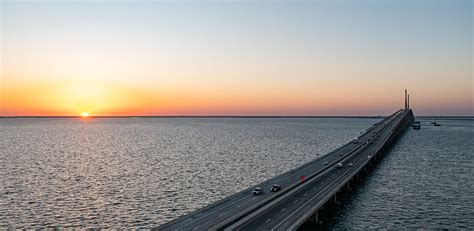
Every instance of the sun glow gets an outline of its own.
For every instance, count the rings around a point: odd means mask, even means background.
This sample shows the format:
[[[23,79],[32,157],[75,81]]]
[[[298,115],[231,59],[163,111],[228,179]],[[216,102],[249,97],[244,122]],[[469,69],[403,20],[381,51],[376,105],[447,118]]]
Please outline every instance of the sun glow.
[[[87,112],[83,112],[81,113],[82,117],[89,117],[89,113]]]

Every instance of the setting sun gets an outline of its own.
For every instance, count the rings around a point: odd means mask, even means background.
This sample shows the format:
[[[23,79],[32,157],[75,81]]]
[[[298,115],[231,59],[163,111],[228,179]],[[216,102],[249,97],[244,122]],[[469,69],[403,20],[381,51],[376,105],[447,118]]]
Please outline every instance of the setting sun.
[[[89,115],[89,113],[87,112],[82,112],[81,116],[82,114],[82,117],[88,117]]]

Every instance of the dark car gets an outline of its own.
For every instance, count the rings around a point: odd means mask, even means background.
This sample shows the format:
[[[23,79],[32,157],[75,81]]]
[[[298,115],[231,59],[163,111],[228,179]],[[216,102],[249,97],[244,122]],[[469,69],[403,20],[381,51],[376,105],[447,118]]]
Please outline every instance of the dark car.
[[[323,165],[328,165],[328,163],[329,162],[325,161],[324,160]]]
[[[252,192],[253,195],[259,195],[263,194],[263,189],[259,187],[255,188]]]
[[[271,192],[276,192],[281,190],[281,185],[275,184],[271,186]]]

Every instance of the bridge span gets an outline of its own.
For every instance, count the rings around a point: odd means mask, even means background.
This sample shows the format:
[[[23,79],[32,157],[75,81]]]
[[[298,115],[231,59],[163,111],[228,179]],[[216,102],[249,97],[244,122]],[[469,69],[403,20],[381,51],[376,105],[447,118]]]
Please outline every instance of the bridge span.
[[[349,185],[350,180],[354,178],[379,156],[382,149],[391,143],[414,119],[412,110],[405,108],[396,112],[370,127],[356,139],[329,153],[319,158],[287,172],[191,213],[164,224],[153,230],[295,230],[309,219],[318,220],[318,210],[327,202],[336,197],[338,192]],[[263,195],[255,196],[250,192],[256,187],[262,187],[264,191]],[[270,188],[274,183],[283,186],[279,192],[270,192]],[[302,181],[300,176],[306,176]]]

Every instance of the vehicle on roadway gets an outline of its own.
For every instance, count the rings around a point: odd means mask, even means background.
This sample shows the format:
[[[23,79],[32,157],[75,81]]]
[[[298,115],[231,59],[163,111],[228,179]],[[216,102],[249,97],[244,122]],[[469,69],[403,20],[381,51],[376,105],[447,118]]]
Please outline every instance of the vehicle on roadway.
[[[324,160],[323,165],[328,165],[328,163],[329,162],[325,161]]]
[[[270,190],[272,191],[270,192],[276,192],[281,190],[281,186],[282,185],[274,184],[272,185]]]
[[[343,166],[343,164],[342,163],[338,163],[336,166],[338,167],[336,168],[342,168]]]
[[[353,139],[352,142],[353,143],[358,143],[358,137],[357,137]]]
[[[263,189],[259,187],[255,188],[252,192],[253,195],[259,195],[263,194]]]
[[[352,167],[353,165],[353,163],[349,163],[348,166],[348,167]]]

